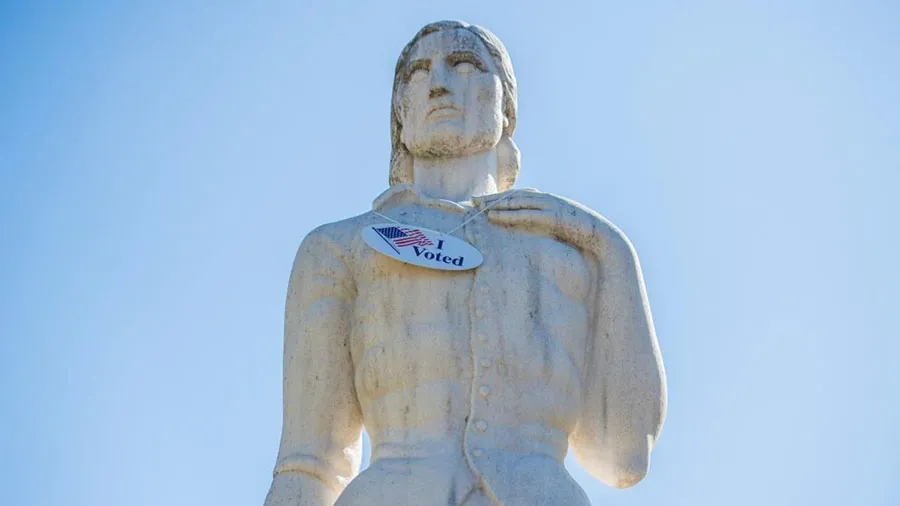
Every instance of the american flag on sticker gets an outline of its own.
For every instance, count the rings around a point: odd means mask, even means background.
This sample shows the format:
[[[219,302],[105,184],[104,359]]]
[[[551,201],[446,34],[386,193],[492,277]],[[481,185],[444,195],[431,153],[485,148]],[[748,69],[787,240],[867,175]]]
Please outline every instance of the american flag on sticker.
[[[414,228],[402,228],[394,226],[379,228],[373,228],[380,236],[399,247],[416,246],[430,246],[434,244],[425,235],[421,230]]]

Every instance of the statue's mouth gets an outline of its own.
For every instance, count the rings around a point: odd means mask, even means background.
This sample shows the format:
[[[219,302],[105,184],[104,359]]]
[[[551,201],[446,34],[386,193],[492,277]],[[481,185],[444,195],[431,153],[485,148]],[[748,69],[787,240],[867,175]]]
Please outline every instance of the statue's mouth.
[[[439,116],[450,116],[459,114],[461,111],[455,105],[443,103],[444,104],[436,104],[429,107],[428,116],[430,117],[434,115]]]

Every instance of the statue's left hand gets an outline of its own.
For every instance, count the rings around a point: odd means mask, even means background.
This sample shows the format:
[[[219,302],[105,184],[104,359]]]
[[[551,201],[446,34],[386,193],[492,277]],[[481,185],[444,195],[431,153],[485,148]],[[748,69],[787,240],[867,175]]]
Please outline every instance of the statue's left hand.
[[[489,221],[496,224],[513,227],[521,227],[533,232],[554,236],[579,248],[593,250],[603,246],[602,242],[615,228],[610,222],[592,210],[575,202],[562,197],[529,189],[510,191],[474,200],[476,204],[484,207],[491,206],[486,212]]]

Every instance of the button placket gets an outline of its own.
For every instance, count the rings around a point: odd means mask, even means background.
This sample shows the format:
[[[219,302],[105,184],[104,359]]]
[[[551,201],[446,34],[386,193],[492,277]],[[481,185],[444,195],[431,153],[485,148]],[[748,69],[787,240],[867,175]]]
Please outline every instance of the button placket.
[[[490,417],[488,400],[492,391],[491,387],[494,374],[493,363],[494,325],[489,282],[493,258],[486,258],[485,264],[475,270],[472,288],[470,294],[473,310],[471,343],[473,356],[472,385],[472,397],[470,401],[470,449],[472,457],[481,457],[484,452]],[[484,216],[479,216],[466,225],[464,231],[467,241],[479,248],[484,246],[477,239],[484,228]]]

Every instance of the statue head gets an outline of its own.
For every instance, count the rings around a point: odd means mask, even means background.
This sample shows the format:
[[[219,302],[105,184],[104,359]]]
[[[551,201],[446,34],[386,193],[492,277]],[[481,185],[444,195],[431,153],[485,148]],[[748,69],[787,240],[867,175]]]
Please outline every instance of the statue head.
[[[496,148],[499,192],[511,188],[518,173],[520,161],[519,152],[512,139],[516,123],[517,87],[510,58],[501,41],[492,33],[484,28],[459,21],[441,21],[424,26],[401,52],[395,70],[391,109],[391,134],[392,148],[389,184],[413,183],[413,157],[435,158],[464,156]]]

